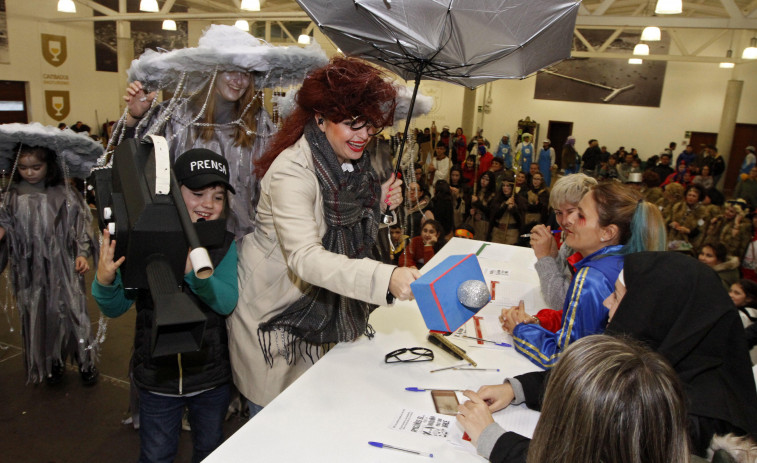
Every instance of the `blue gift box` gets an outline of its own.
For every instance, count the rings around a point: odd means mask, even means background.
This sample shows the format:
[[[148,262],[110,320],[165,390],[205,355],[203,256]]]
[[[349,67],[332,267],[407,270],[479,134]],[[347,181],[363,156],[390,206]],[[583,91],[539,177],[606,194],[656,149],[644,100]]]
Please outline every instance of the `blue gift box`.
[[[465,307],[458,299],[457,291],[460,284],[468,280],[478,280],[485,282],[476,254],[450,256],[411,284],[411,288],[427,327],[430,331],[449,332],[454,332],[481,309]]]

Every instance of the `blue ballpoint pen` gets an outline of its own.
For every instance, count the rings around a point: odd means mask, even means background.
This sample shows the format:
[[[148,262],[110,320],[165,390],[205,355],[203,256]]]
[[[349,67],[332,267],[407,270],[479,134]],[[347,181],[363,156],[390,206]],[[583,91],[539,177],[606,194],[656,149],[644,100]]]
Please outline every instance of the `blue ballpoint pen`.
[[[373,441],[368,441],[369,445],[380,448],[383,448],[400,451],[426,457],[433,458],[433,454],[429,453],[397,447],[382,443]]]

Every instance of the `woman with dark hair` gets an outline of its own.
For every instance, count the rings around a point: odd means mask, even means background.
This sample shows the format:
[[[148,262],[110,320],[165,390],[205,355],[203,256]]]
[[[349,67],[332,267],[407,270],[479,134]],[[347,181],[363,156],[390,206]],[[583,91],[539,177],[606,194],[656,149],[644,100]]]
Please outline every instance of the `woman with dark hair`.
[[[569,347],[549,377],[538,422],[532,440],[512,432],[505,432],[493,422],[489,408],[482,398],[471,390],[464,393],[470,400],[459,406],[458,418],[481,455],[493,462],[564,463],[602,462],[609,463],[683,463],[689,461],[690,453],[686,431],[686,404],[683,389],[673,369],[662,356],[631,340],[603,335],[595,335],[581,339]]]
[[[454,200],[449,183],[444,180],[438,180],[434,186],[434,195],[429,204],[429,208],[433,214],[434,218],[442,225],[443,231],[443,236],[450,238],[456,227],[454,216]]]
[[[546,223],[549,207],[549,199],[550,193],[546,183],[544,175],[540,172],[536,172],[531,179],[531,184],[524,195],[527,201],[527,206],[526,210],[525,223],[526,228],[529,229],[536,225]]]
[[[604,334],[631,336],[668,359],[684,386],[688,407],[688,431],[694,455],[704,456],[713,435],[729,433],[757,435],[757,391],[747,350],[747,342],[742,323],[737,312],[714,272],[705,265],[684,254],[668,252],[642,252],[626,255],[623,271],[615,281],[614,290],[604,303],[609,312],[609,321]],[[488,404],[489,411],[494,412],[513,404],[525,403],[531,409],[542,410],[544,383],[547,377],[546,372],[534,372],[507,379],[500,385],[482,386],[477,395]],[[668,279],[676,274],[676,284],[668,285],[659,283]],[[505,430],[501,430],[488,435],[494,442]]]
[[[710,243],[702,246],[698,256],[698,260],[712,268],[719,276],[725,289],[728,290],[732,284],[738,281],[740,277],[739,270],[739,259],[735,256],[729,255],[725,246],[721,243]]]
[[[477,186],[477,190],[476,195],[471,196],[471,205],[468,211],[470,215],[469,222],[474,231],[474,239],[485,241],[489,238],[490,223],[489,219],[491,211],[490,207],[496,195],[496,182],[494,173],[485,171],[479,179]]]
[[[476,155],[469,155],[466,159],[461,168],[462,174],[464,179],[469,185],[473,185],[477,182],[478,178],[478,173],[476,169]]]
[[[491,241],[497,243],[513,245],[517,243],[524,221],[526,206],[526,201],[523,196],[514,193],[514,184],[512,176],[506,175],[502,181],[500,190],[491,203],[490,209]],[[472,207],[476,207],[475,202]]]
[[[623,255],[646,250],[665,250],[665,237],[663,220],[658,209],[650,203],[645,202],[637,191],[625,185],[613,182],[596,185],[578,204],[578,213],[563,220],[563,228],[566,234],[565,243],[582,256],[581,260],[574,265],[576,273],[571,283],[563,306],[561,330],[553,332],[539,325],[540,319],[526,314],[523,305],[503,310],[502,316],[503,328],[512,333],[515,349],[541,368],[552,368],[569,343],[588,335],[602,333],[608,318],[608,311],[601,303],[612,292],[614,283],[623,266]]]
[[[753,326],[757,320],[757,282],[746,279],[742,279],[730,286],[729,290],[729,294],[734,304],[739,311],[739,314],[745,329],[755,330]],[[750,358],[754,364],[757,359],[757,349],[753,349],[750,344]]]
[[[454,164],[462,164],[465,160],[468,154],[467,149],[467,140],[462,128],[458,127],[455,132],[451,140],[453,149],[450,157],[451,157]]]
[[[450,170],[450,179],[449,183],[453,198],[453,203],[455,214],[455,223],[456,227],[460,227],[466,219],[471,201],[471,187],[466,184],[462,174],[462,170],[457,166],[453,166]]]
[[[697,185],[692,185],[685,189],[684,199],[673,205],[670,211],[670,218],[666,220],[668,228],[668,240],[671,245],[682,242],[688,243],[695,248],[699,245],[704,227],[704,220],[706,212],[700,203],[703,198],[704,194],[703,190]]]
[[[393,122],[396,90],[377,69],[357,59],[334,58],[329,64],[310,73],[296,95],[296,108],[285,120],[265,155],[256,164],[256,173],[262,180],[255,232],[244,237],[239,254],[239,274],[240,294],[238,307],[229,318],[229,344],[235,385],[251,401],[251,415],[266,405],[316,361],[326,344],[352,341],[363,335],[372,336],[374,331],[368,323],[368,315],[379,304],[412,298],[410,285],[419,275],[417,270],[384,264],[372,259],[372,248],[377,235],[380,211],[397,208],[402,199],[400,181],[392,177],[381,186],[364,149],[369,139]]]

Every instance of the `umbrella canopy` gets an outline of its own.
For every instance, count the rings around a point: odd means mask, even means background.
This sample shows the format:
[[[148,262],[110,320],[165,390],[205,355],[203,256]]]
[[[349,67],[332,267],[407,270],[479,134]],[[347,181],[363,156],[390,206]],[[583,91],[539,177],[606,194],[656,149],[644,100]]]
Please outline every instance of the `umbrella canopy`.
[[[503,78],[523,78],[543,68],[569,57],[579,2],[571,0],[297,0],[303,9],[326,35],[347,55],[357,56],[386,67],[407,80],[430,79],[441,80],[474,88],[487,82]]]

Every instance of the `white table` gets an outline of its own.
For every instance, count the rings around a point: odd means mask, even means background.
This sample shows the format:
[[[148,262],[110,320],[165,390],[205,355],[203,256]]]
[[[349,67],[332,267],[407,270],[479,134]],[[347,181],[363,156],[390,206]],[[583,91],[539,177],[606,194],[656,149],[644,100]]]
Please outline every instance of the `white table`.
[[[506,377],[536,370],[535,366],[511,348],[489,349],[464,347],[480,367],[501,368],[502,372],[460,371],[452,370],[430,374],[430,370],[461,363],[426,340],[428,332],[415,302],[399,302],[391,306],[382,306],[372,314],[370,321],[377,333],[373,340],[362,337],[355,342],[339,344],[229,439],[205,461],[221,463],[242,462],[284,462],[307,461],[340,462],[406,461],[418,463],[423,457],[369,446],[367,441],[380,441],[388,444],[434,453],[434,461],[466,462],[483,461],[480,457],[457,450],[443,439],[419,436],[393,430],[388,427],[404,408],[434,412],[430,392],[406,392],[405,386],[445,389],[478,389],[481,385],[500,383]],[[498,267],[509,270],[512,278],[529,293],[534,306],[526,308],[530,312],[545,306],[538,289],[538,278],[533,267],[535,260],[532,249],[490,244],[481,255],[497,256]],[[434,362],[385,364],[384,355],[398,348],[416,346],[429,347],[436,353]],[[427,265],[432,267],[449,255],[474,253],[482,247],[483,242],[454,238]],[[488,260],[480,256],[481,267],[486,267]]]

